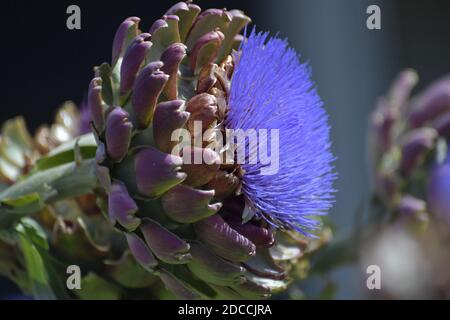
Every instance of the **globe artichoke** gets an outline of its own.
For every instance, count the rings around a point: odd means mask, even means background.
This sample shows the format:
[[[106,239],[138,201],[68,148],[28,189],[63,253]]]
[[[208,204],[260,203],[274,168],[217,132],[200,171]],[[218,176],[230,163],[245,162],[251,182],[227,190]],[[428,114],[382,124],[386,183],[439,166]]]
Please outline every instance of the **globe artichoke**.
[[[285,289],[290,280],[288,274],[294,266],[300,274],[299,260],[305,261],[307,253],[316,249],[328,236],[328,230],[320,231],[321,221],[318,216],[326,214],[334,200],[332,155],[326,112],[310,78],[310,66],[300,63],[298,55],[284,40],[251,30],[245,37],[239,33],[250,23],[250,18],[239,10],[213,9],[203,10],[188,0],[175,4],[144,33],[139,28],[140,18],[128,17],[118,28],[113,41],[111,64],[104,63],[94,69],[95,74],[88,88],[87,102],[95,144],[86,143],[90,135],[79,138],[38,161],[31,175],[13,185],[0,194],[0,211],[9,223],[31,212],[46,210],[46,205],[95,192],[97,205],[110,222],[101,242],[108,247],[97,256],[91,249],[73,244],[77,236],[72,232],[63,251],[54,246],[53,251],[64,264],[83,264],[83,289],[76,294],[83,298],[92,298],[95,287],[109,298],[140,297],[129,293],[131,288],[144,288],[148,297],[209,298],[266,298]],[[172,294],[159,293],[159,280]],[[22,220],[20,234],[30,226]],[[71,230],[73,225],[69,223],[61,230]],[[91,153],[93,145],[95,149],[95,158]]]
[[[242,37],[239,33],[251,20],[240,11],[220,9],[201,10],[196,4],[181,2],[169,9],[162,18],[154,22],[148,33],[139,31],[140,18],[130,17],[121,24],[114,38],[111,65],[101,64],[89,86],[89,107],[93,121],[93,130],[98,142],[96,171],[107,197],[103,207],[116,227],[124,233],[131,251],[138,262],[150,272],[156,274],[175,295],[182,298],[261,298],[286,288],[287,265],[302,252],[291,245],[287,247],[275,229],[297,230],[306,235],[320,222],[308,218],[329,208],[331,201],[331,173],[328,134],[320,101],[311,87],[305,65],[298,64],[295,52],[286,48],[286,43],[278,39],[267,40],[267,34],[252,33],[241,45]],[[265,165],[225,163],[226,145],[217,151],[220,136],[225,136],[225,129],[278,128],[285,122],[280,149],[285,148],[280,159],[287,168],[277,177],[260,174]],[[177,142],[172,135],[177,129],[187,129],[190,135],[187,143],[178,155],[173,152]],[[311,139],[292,146],[288,136],[303,133]],[[305,115],[312,123],[298,122]],[[201,163],[190,163],[191,158],[202,159]],[[325,128],[314,130],[313,126],[318,124]],[[300,103],[299,108],[293,111],[294,103]],[[313,155],[319,155],[317,161],[311,161]],[[270,108],[277,108],[278,115]]]

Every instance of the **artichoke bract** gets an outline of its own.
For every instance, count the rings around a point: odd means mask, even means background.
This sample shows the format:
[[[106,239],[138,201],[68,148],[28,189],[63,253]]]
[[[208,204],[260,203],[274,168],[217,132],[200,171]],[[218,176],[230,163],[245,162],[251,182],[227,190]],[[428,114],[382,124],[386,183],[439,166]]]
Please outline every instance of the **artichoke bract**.
[[[133,256],[148,272],[158,276],[169,290],[178,298],[263,298],[285,289],[289,281],[287,276],[290,264],[301,256],[310,231],[319,227],[319,220],[309,218],[330,208],[333,178],[328,128],[320,101],[312,87],[307,66],[299,64],[297,56],[282,40],[276,39],[265,44],[267,34],[252,33],[247,41],[240,33],[252,20],[239,10],[213,9],[202,10],[192,2],[179,2],[172,7],[145,32],[139,30],[140,18],[129,17],[119,26],[113,41],[111,62],[97,66],[88,90],[88,106],[91,113],[93,131],[97,140],[96,171],[106,197],[101,206],[115,227],[123,233]],[[266,92],[261,92],[261,103],[266,99],[267,110],[260,109],[267,116],[259,122],[260,127],[287,129],[280,134],[285,152],[296,156],[282,157],[278,176],[261,178],[262,165],[246,166],[225,159],[227,153],[235,160],[235,150],[228,148],[230,141],[221,141],[227,129],[251,128],[237,121],[258,115],[258,103],[239,106],[247,101],[232,92],[234,79],[239,73],[241,89],[248,90],[265,82]],[[239,70],[241,58],[242,68],[251,66],[252,60],[264,67],[255,57],[265,55],[277,70],[263,71],[259,80],[242,77],[246,70]],[[296,132],[306,140],[297,151],[298,142],[291,137]],[[188,132],[188,137],[182,143],[173,135],[177,132]],[[291,237],[292,229],[304,233]],[[230,108],[240,112],[230,117]],[[252,128],[258,129],[258,124],[248,122]],[[279,82],[270,91],[271,81]],[[276,78],[270,79],[270,72],[274,72]],[[260,185],[252,185],[252,179]]]

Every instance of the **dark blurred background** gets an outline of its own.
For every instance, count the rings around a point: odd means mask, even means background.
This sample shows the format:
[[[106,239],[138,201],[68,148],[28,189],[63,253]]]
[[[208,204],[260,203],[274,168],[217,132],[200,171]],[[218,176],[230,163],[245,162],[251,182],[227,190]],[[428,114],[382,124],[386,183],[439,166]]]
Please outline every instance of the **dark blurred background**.
[[[335,207],[331,213],[331,218],[338,226],[337,238],[342,237],[352,231],[356,211],[363,205],[369,194],[369,187],[365,162],[365,134],[368,115],[377,97],[383,93],[397,73],[408,66],[416,69],[420,76],[419,89],[450,71],[450,1],[442,0],[371,0],[249,0],[245,1],[223,0],[196,1],[202,8],[213,7],[240,8],[248,14],[260,30],[269,30],[289,39],[291,44],[312,67],[314,79],[330,116],[334,152],[338,158],[336,165],[340,177],[336,186],[339,191]],[[111,1],[43,0],[31,1],[2,1],[0,24],[1,62],[0,85],[1,121],[19,115],[25,116],[30,129],[34,130],[39,124],[51,122],[55,111],[65,100],[82,101],[93,72],[93,66],[110,60],[112,40],[117,26],[128,16],[136,15],[142,18],[142,29],[148,29],[153,21],[161,16],[175,1]],[[337,298],[363,297],[362,281],[356,267],[346,267],[336,270],[331,276],[338,285]],[[82,30],[71,30],[66,29],[66,8],[72,4],[80,5]],[[367,30],[366,25],[366,7],[376,3],[381,9],[381,30]],[[0,295],[14,293],[13,286],[0,279]],[[307,285],[314,291],[315,282],[313,278]]]

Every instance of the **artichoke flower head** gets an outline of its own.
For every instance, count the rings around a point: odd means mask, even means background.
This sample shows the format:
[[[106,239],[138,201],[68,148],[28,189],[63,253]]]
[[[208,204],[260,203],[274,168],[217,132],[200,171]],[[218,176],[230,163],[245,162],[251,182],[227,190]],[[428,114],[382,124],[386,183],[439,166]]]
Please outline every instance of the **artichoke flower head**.
[[[140,18],[128,17],[119,27],[114,38],[111,63],[105,63],[95,68],[95,75],[89,86],[88,105],[92,120],[92,128],[97,140],[96,171],[106,197],[103,208],[115,227],[122,232],[135,259],[149,272],[158,276],[175,296],[183,298],[262,298],[285,289],[288,283],[287,270],[302,255],[310,233],[321,225],[314,216],[326,213],[333,200],[333,179],[327,117],[311,81],[308,65],[300,64],[294,50],[288,48],[286,41],[253,31],[245,38],[239,33],[251,20],[240,10],[212,9],[202,10],[192,2],[179,2],[172,7],[145,32],[139,29]],[[270,133],[264,136],[258,130],[259,140],[269,147],[269,157],[277,154],[278,168],[270,174],[263,174],[270,164],[254,158],[257,151],[246,138],[237,147],[247,146],[243,164],[234,161],[239,151],[231,146],[232,139],[226,137],[229,129],[277,130],[273,141]]]

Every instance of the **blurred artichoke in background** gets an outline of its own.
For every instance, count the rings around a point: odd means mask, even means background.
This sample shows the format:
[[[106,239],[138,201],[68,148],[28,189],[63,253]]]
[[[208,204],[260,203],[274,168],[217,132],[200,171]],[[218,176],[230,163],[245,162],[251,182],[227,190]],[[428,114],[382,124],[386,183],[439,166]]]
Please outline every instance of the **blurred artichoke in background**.
[[[78,111],[72,102],[66,102],[59,110],[55,119],[55,124],[50,128],[47,126],[42,126],[33,138],[26,128],[25,121],[21,116],[7,121],[3,124],[0,137],[0,179],[1,189],[4,189],[13,184],[23,176],[29,173],[36,161],[41,156],[60,144],[69,140],[74,137],[74,131],[77,131]],[[28,285],[26,270],[23,255],[20,249],[19,241],[17,236],[2,230],[0,237],[0,274],[8,277],[21,287],[24,292],[31,293],[31,289]]]
[[[450,275],[449,271],[444,271],[450,257],[446,245],[450,231],[450,197],[449,152],[448,145],[450,134],[450,80],[448,76],[436,81],[422,92],[412,97],[410,95],[419,78],[413,70],[406,70],[400,74],[394,82],[388,94],[380,99],[371,119],[370,142],[369,147],[371,152],[370,157],[375,196],[374,203],[382,222],[381,233],[377,238],[381,241],[384,234],[396,234],[400,239],[387,250],[371,248],[376,251],[385,253],[386,274],[402,274],[403,277],[392,277],[390,288],[387,292],[395,297],[405,297],[424,298],[449,296],[450,287],[447,279]],[[400,284],[415,283],[414,288],[406,288]],[[386,260],[388,250],[392,252],[391,259]],[[401,248],[403,242],[409,249]],[[370,257],[370,250],[364,254]],[[407,270],[401,265],[408,265]]]
[[[78,136],[86,133],[86,123],[89,124],[89,120],[83,120],[81,115],[74,103],[68,101],[61,106],[56,115],[54,123],[51,126],[43,125],[38,128],[36,134],[32,137],[26,127],[25,121],[21,116],[7,121],[2,126],[0,138],[0,182],[3,188],[14,183],[20,178],[31,170],[37,159],[48,153],[53,149],[64,143],[69,141]],[[84,115],[88,111],[84,109]]]
[[[145,32],[139,30],[140,18],[130,17],[119,26],[113,41],[111,64],[105,63],[95,68],[95,75],[89,85],[87,101],[95,144],[88,133],[68,143],[39,160],[29,175],[0,194],[0,213],[10,222],[39,208],[40,216],[34,220],[45,227],[52,228],[50,253],[64,265],[75,264],[83,270],[82,289],[65,295],[84,298],[220,298],[224,299],[265,298],[285,290],[290,280],[288,273],[293,267],[304,278],[306,253],[316,250],[329,236],[329,228],[321,229],[322,224],[318,216],[326,214],[334,200],[332,184],[334,180],[327,116],[310,78],[310,66],[300,63],[296,52],[283,40],[253,31],[245,38],[239,33],[251,20],[240,10],[210,9],[203,11],[189,1],[175,4]],[[78,196],[83,196],[81,210],[66,221],[62,212],[52,214],[49,210],[58,204],[65,205]],[[227,134],[231,130],[257,130],[259,145],[255,148],[249,140],[241,140],[235,147]],[[37,228],[23,217],[16,230],[24,238],[33,239]],[[92,202],[89,192],[94,192],[97,206],[93,206],[93,215],[84,205]],[[174,139],[176,132],[187,132],[178,148],[180,136]],[[242,147],[244,163],[237,162]],[[270,157],[275,163],[263,161],[263,156]],[[108,219],[96,214],[97,207]],[[271,136],[259,134],[269,129]],[[162,282],[170,294],[159,287]],[[226,161],[226,156],[231,154],[232,162]],[[265,155],[257,149],[265,147]],[[313,233],[319,238],[310,240]]]

